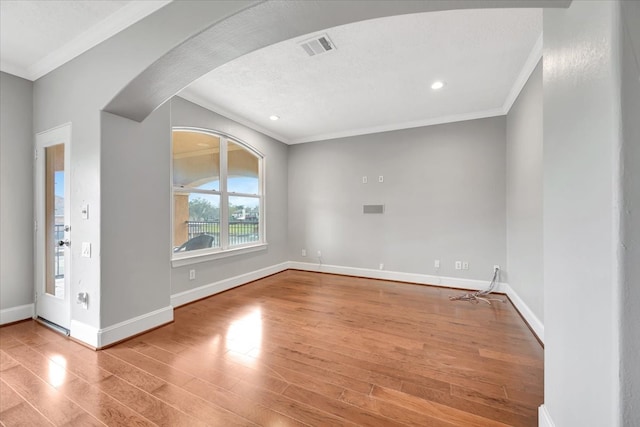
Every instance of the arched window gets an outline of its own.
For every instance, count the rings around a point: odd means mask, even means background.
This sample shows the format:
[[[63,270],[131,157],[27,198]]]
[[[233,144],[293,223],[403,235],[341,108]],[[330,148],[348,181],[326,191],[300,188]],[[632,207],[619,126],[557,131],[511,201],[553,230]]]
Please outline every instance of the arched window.
[[[174,127],[172,133],[173,226],[173,259],[190,258],[196,255],[212,254],[256,246],[266,243],[263,217],[264,199],[263,193],[264,183],[263,179],[264,157],[257,151],[234,137],[218,132],[192,128]]]

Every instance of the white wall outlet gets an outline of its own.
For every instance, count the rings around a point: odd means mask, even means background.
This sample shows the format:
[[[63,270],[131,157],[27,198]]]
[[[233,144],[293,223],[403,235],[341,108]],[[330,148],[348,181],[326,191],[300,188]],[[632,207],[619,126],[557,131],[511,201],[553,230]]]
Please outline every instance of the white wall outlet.
[[[368,183],[368,179],[367,176],[363,176],[362,178],[362,182],[363,184],[367,184]]]
[[[317,253],[317,257],[320,257],[318,258],[322,257],[322,253],[321,250],[318,250]]]
[[[190,271],[189,269],[189,280],[195,280],[196,276],[196,271],[195,269],[191,269]]]
[[[498,265],[494,265],[493,267],[494,271],[496,270],[500,270],[500,266]]]
[[[441,268],[440,267],[440,260],[436,259],[434,262],[434,267],[437,269]]]
[[[378,178],[378,182],[380,183],[384,182],[384,178],[381,174]]]
[[[91,258],[91,243],[89,242],[82,242],[81,249],[81,255],[82,257]]]
[[[379,265],[379,269],[382,270],[384,269],[384,263],[380,263]]]
[[[461,270],[462,268],[462,261],[456,261],[455,264],[455,269],[457,270]]]
[[[469,270],[469,262],[465,261],[463,261],[462,265],[462,269],[465,270]]]
[[[83,204],[81,208],[81,215],[82,219],[88,219],[89,217],[89,205],[87,204]]]
[[[302,249],[301,251],[301,255],[302,257],[306,257],[307,255],[306,249]]]

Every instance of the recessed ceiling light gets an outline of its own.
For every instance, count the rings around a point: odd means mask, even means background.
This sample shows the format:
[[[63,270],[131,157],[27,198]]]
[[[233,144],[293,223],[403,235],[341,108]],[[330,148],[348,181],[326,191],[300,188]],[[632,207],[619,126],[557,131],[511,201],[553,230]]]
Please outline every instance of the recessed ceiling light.
[[[275,121],[279,120],[280,117],[276,115],[272,115],[268,118],[270,118],[270,120]]]
[[[431,86],[432,89],[434,90],[438,90],[444,87],[445,85],[446,84],[442,81],[435,81]]]

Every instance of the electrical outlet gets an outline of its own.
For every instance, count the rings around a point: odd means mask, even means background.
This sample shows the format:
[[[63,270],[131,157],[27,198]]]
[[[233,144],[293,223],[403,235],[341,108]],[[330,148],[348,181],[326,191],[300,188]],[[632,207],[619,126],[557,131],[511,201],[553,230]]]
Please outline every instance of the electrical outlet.
[[[306,257],[307,256],[306,249],[302,249],[301,251],[301,255],[302,257]]]
[[[317,256],[318,258],[322,257],[322,253],[321,250],[318,250],[317,252]]]
[[[500,266],[498,265],[494,265],[493,267],[495,272],[495,270],[500,270]]]
[[[381,174],[378,178],[378,182],[381,183],[385,182],[384,181],[384,178]]]
[[[457,270],[461,270],[462,268],[462,262],[460,261],[456,261],[455,264],[455,269]]]
[[[462,264],[462,269],[465,270],[469,270],[469,262],[465,261]]]
[[[441,268],[440,267],[440,260],[436,259],[434,262],[434,267],[437,269]]]
[[[380,263],[379,265],[379,269],[382,270],[384,269],[384,263]]]
[[[362,178],[362,182],[363,184],[367,184],[368,183],[368,179],[367,176],[363,176]]]
[[[195,269],[191,269],[190,271],[189,269],[189,280],[195,280],[196,276],[196,271]]]

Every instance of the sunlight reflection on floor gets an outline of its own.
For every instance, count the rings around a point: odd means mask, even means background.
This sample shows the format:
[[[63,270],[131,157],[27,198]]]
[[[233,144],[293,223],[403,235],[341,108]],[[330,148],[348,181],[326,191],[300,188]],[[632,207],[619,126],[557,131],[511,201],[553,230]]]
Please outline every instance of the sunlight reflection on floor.
[[[227,331],[226,338],[226,349],[232,354],[234,353],[249,354],[254,357],[259,357],[262,341],[262,312],[260,307],[257,307],[246,315],[231,323]]]

